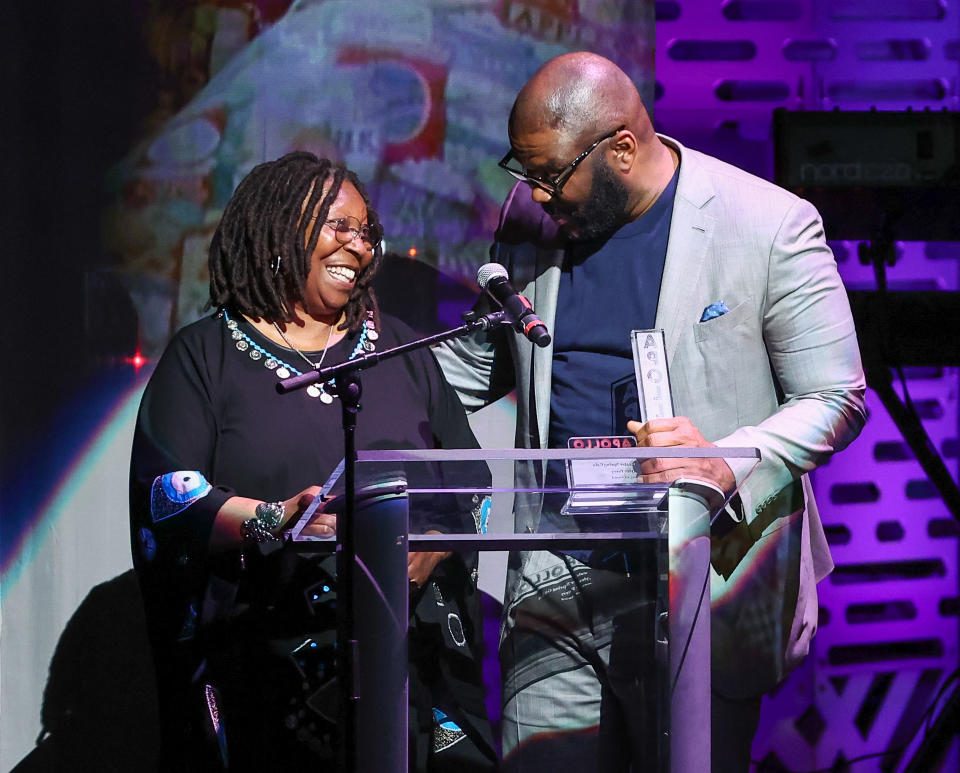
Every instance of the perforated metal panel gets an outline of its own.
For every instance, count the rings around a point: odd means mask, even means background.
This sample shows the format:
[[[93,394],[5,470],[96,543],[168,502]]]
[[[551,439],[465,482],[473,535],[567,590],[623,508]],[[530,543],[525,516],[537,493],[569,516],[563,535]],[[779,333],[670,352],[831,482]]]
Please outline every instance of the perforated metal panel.
[[[816,473],[814,485],[838,569],[820,587],[821,620],[813,651],[803,666],[766,702],[752,756],[775,770],[813,770],[894,748],[892,753],[859,761],[852,770],[896,770],[911,756],[919,738],[916,731],[944,679],[958,666],[958,528],[875,394],[868,393],[869,422],[857,442]],[[960,49],[960,8],[943,0],[840,0],[833,2],[673,0],[657,2],[656,125],[663,132],[772,180],[771,114],[774,107],[801,109],[957,110]],[[958,375],[956,369],[908,368],[905,381],[930,436],[956,477],[958,448]],[[891,288],[957,290],[960,244],[901,242],[898,263],[888,270]],[[833,242],[841,273],[849,289],[874,289],[873,269],[858,262],[856,242]],[[941,769],[959,768],[956,741]],[[944,330],[944,336],[958,336],[960,331]]]

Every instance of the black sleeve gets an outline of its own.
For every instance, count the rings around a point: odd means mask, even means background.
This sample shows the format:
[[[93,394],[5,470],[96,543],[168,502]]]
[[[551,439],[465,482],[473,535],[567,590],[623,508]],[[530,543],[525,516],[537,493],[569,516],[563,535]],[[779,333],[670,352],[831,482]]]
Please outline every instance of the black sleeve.
[[[235,493],[211,480],[217,442],[217,423],[214,402],[216,386],[210,375],[208,360],[216,347],[202,335],[176,335],[160,359],[143,395],[134,434],[130,479],[130,508],[135,563],[140,569],[149,566],[199,570],[206,562],[208,541],[214,519],[222,504]]]

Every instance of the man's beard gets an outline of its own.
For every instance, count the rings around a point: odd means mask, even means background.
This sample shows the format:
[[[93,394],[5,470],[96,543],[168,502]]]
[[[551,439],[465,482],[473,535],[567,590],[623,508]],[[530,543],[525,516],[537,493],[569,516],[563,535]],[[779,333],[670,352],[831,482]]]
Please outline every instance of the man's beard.
[[[585,202],[569,213],[551,206],[553,201],[543,207],[551,215],[554,210],[570,221],[562,229],[570,241],[579,242],[591,241],[610,236],[614,232],[625,222],[629,193],[623,182],[608,165],[605,159],[601,157],[595,167],[590,191]]]

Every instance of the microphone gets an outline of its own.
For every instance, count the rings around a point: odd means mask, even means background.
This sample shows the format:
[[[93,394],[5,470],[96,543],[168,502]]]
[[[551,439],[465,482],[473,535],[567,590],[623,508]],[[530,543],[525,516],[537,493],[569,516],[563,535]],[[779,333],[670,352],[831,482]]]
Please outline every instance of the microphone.
[[[529,301],[512,287],[506,270],[500,263],[487,263],[478,270],[477,281],[479,286],[489,294],[503,309],[517,331],[525,335],[528,340],[541,348],[550,344],[551,338],[546,326],[535,313]]]

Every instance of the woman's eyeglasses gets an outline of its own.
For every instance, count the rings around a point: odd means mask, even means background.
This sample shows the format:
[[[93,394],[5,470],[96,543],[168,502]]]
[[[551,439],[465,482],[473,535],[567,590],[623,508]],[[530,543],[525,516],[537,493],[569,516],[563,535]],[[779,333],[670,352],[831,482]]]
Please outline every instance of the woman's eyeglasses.
[[[381,243],[383,236],[383,227],[378,224],[371,225],[363,224],[355,217],[350,216],[327,220],[324,224],[333,230],[339,243],[347,244],[358,237],[373,250]]]

